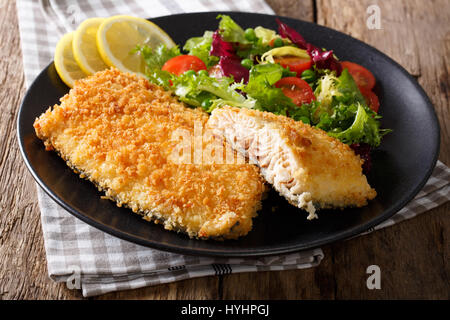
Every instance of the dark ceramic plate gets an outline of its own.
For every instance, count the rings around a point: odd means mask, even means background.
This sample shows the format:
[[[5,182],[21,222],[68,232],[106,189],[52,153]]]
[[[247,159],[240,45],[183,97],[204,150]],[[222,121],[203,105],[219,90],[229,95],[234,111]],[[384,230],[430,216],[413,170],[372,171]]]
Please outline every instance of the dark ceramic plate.
[[[254,228],[246,237],[235,241],[205,241],[190,239],[185,235],[167,231],[160,226],[147,222],[127,209],[119,208],[112,201],[100,199],[101,195],[93,185],[74,174],[54,152],[46,152],[41,141],[36,137],[32,126],[35,118],[60,99],[68,90],[56,73],[53,63],[43,70],[29,89],[23,101],[18,118],[18,138],[22,154],[29,169],[40,186],[58,203],[75,216],[93,226],[113,235],[145,246],[187,254],[218,256],[258,256],[291,252],[315,247],[353,236],[375,226],[393,215],[415,196],[425,183],[434,168],[439,148],[439,126],[433,107],[423,90],[403,68],[381,52],[351,37],[336,31],[310,23],[292,19],[281,19],[296,29],[310,42],[320,47],[332,49],[340,59],[353,61],[364,66],[373,72],[377,80],[376,91],[381,103],[382,127],[392,128],[393,132],[385,137],[380,148],[374,152],[373,169],[368,178],[370,183],[378,191],[378,196],[365,207],[357,209],[331,210],[319,212],[320,218],[312,221],[306,220],[306,213],[290,205],[273,191],[264,202],[263,209],[254,221]],[[216,13],[196,13],[168,16],[151,20],[163,28],[181,46],[189,37],[202,35],[205,30],[215,30],[217,26]],[[276,29],[275,16],[245,13],[229,13],[243,28],[259,26]]]

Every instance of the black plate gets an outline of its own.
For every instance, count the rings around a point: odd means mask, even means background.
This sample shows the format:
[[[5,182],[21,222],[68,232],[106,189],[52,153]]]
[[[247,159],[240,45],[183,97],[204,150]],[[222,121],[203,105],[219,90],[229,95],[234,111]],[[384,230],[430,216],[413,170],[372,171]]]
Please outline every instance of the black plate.
[[[439,125],[432,105],[421,87],[403,68],[381,52],[351,37],[336,31],[310,23],[292,19],[281,19],[296,29],[310,42],[318,46],[333,49],[338,57],[361,64],[373,72],[377,80],[376,92],[381,102],[382,127],[394,129],[393,133],[385,137],[380,148],[374,154],[373,169],[368,178],[370,183],[378,192],[377,198],[364,208],[323,211],[319,213],[320,218],[313,221],[306,221],[306,213],[290,205],[275,193],[271,192],[254,224],[253,230],[244,238],[234,241],[205,241],[190,239],[185,235],[167,231],[160,226],[145,221],[128,209],[118,208],[112,201],[100,199],[100,194],[93,185],[74,174],[54,152],[45,152],[42,143],[36,136],[32,125],[36,117],[58,101],[68,90],[56,73],[53,63],[43,70],[29,89],[23,101],[18,118],[18,138],[22,154],[29,169],[40,186],[58,203],[75,216],[95,227],[116,236],[142,245],[181,253],[216,256],[258,256],[291,252],[315,247],[353,236],[374,226],[390,217],[399,210],[418,193],[430,175],[435,165],[439,148]],[[170,35],[176,43],[183,45],[189,37],[202,35],[205,30],[215,30],[217,26],[216,13],[195,13],[169,16],[151,19]],[[244,28],[261,25],[268,28],[276,29],[275,16],[245,13],[229,13]]]

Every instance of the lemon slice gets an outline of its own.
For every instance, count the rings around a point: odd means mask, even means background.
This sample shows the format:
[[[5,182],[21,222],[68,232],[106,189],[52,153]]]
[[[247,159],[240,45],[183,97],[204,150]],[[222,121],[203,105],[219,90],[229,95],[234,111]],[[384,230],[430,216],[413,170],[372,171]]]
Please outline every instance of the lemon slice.
[[[145,19],[131,16],[120,15],[108,18],[101,24],[97,32],[97,47],[103,60],[107,65],[115,67],[122,71],[135,73],[143,76],[145,72],[145,62],[142,56],[138,53],[132,53],[133,49],[138,45],[146,45],[152,48],[156,48],[159,44],[163,44],[170,48],[176,45],[174,41],[159,27],[155,24]]]
[[[72,44],[74,33],[72,32],[64,35],[59,41],[56,47],[54,59],[54,64],[57,72],[60,77],[65,84],[72,88],[75,80],[77,80],[85,77],[86,75],[81,69],[78,65],[73,55],[72,48]]]
[[[97,49],[96,37],[98,28],[105,19],[103,18],[90,18],[81,23],[75,32],[72,44],[73,53],[76,61],[84,73],[91,75],[98,71],[108,68],[102,59]]]

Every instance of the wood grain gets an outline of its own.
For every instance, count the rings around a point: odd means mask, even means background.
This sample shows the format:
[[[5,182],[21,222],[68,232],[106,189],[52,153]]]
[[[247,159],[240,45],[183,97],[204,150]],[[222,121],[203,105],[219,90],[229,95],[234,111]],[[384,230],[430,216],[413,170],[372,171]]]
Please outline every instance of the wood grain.
[[[290,271],[234,274],[221,277],[207,277],[182,281],[169,284],[108,294],[97,298],[102,299],[314,299],[402,298],[450,299],[449,276],[449,221],[450,203],[442,206],[416,218],[366,236],[324,247],[325,258],[318,268]],[[79,291],[67,289],[64,284],[56,284],[48,278],[39,211],[35,194],[35,185],[22,160],[17,146],[15,124],[18,108],[25,92],[22,62],[15,1],[0,1],[0,99],[1,106],[0,127],[0,299],[82,299]],[[442,140],[440,159],[450,165],[449,67],[450,43],[448,0],[437,0],[430,2],[424,0],[362,1],[352,0],[344,1],[322,0],[311,1],[279,0],[266,0],[277,14],[317,22],[344,32],[369,43],[392,57],[414,75],[427,92],[435,106],[441,124]],[[372,264],[380,265],[382,275],[382,290],[367,290],[365,269]],[[371,4],[379,4],[382,16],[382,30],[367,30],[366,25],[366,9]]]
[[[309,21],[314,21],[314,1],[310,0],[282,0],[284,1],[276,0],[265,0],[271,7],[277,15],[289,17],[302,20]]]
[[[19,106],[25,91],[21,52],[16,10],[14,1],[3,1],[0,13],[0,77],[0,99],[1,103],[0,122],[0,203],[1,212],[0,219],[0,299],[61,299],[77,297],[81,296],[79,292],[65,290],[63,286],[54,283],[48,279],[39,212],[33,180],[25,167],[18,148],[16,134],[16,119]]]
[[[331,27],[350,35],[380,49],[395,60],[401,63],[412,75],[419,76],[421,71],[418,52],[419,48],[419,43],[411,34],[411,30],[418,29],[411,17],[412,11],[411,1],[402,1],[397,0],[389,1],[366,1],[347,1],[343,2],[328,0],[317,0],[317,23],[323,25]],[[369,30],[366,23],[369,16],[366,9],[371,5],[378,5],[381,10],[381,29],[377,29]],[[425,6],[426,1],[421,0],[418,8]]]

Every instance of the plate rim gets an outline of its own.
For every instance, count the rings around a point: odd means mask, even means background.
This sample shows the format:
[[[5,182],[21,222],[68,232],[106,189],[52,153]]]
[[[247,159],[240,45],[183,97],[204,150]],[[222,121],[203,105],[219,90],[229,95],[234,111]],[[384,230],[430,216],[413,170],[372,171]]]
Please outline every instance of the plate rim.
[[[333,243],[354,237],[372,228],[391,217],[400,210],[410,201],[414,198],[427,182],[435,167],[438,159],[441,141],[440,134],[440,124],[434,107],[426,92],[412,75],[398,63],[384,53],[362,41],[340,31],[311,22],[284,16],[267,14],[232,11],[215,11],[211,12],[195,12],[161,16],[148,19],[152,21],[156,19],[175,18],[180,16],[225,14],[247,15],[260,16],[299,21],[310,25],[314,28],[331,31],[350,38],[367,49],[382,57],[392,64],[410,80],[415,89],[426,102],[425,107],[430,113],[431,119],[435,124],[432,131],[436,136],[433,159],[428,166],[421,182],[405,197],[390,208],[364,224],[352,227],[320,239],[312,241],[310,245],[298,244],[276,248],[246,249],[241,249],[237,252],[230,252],[218,249],[189,248],[181,247],[172,244],[168,245],[162,243],[144,239],[95,221],[72,207],[62,199],[56,195],[53,191],[37,173],[34,168],[25,151],[20,123],[24,113],[24,103],[29,93],[36,84],[38,79],[52,66],[53,60],[39,73],[27,90],[22,100],[16,122],[17,140],[20,152],[27,168],[38,185],[56,202],[72,215],[93,227],[118,238],[151,248],[183,254],[214,257],[258,257],[290,253],[314,249],[324,245]]]

